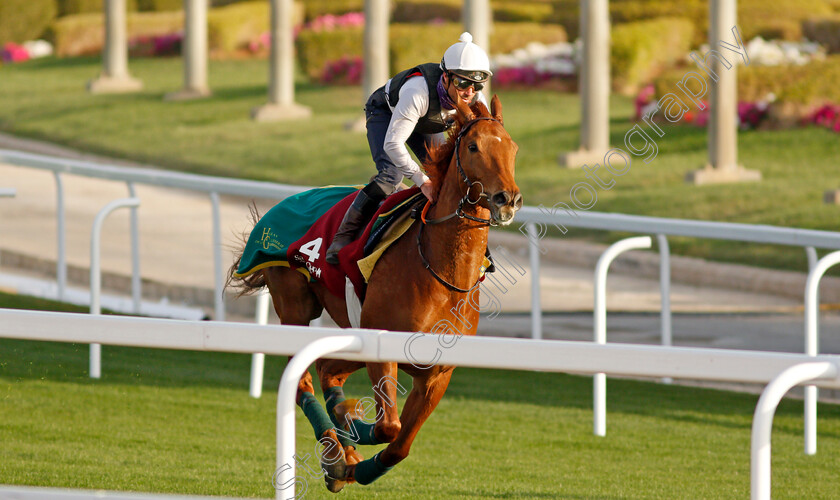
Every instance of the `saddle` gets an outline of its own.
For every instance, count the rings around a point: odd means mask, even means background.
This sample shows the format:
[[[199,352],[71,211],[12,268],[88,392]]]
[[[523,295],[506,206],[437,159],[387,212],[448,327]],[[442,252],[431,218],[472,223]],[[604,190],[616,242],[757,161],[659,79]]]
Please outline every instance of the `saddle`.
[[[345,296],[345,284],[349,278],[359,299],[363,300],[368,279],[376,262],[386,249],[409,229],[414,221],[409,218],[412,208],[425,202],[425,198],[417,187],[397,192],[385,199],[360,236],[341,250],[339,266],[326,263],[325,255],[344,215],[362,186],[331,186],[307,191],[283,200],[265,214],[252,230],[234,277],[244,277],[267,267],[283,266],[298,270],[312,281],[322,282],[335,296]]]

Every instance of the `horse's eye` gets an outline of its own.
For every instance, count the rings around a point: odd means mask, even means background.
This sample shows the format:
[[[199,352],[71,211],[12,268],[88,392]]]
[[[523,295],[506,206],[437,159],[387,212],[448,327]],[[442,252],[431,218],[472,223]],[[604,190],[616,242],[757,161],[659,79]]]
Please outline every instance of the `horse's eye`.
[[[473,153],[477,152],[478,150],[478,148],[476,144],[474,143],[468,145],[468,150]]]

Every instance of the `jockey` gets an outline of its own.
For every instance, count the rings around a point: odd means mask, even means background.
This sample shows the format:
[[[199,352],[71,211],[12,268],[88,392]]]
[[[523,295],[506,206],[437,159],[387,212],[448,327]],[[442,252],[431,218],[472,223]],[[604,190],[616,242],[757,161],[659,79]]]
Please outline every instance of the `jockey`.
[[[455,101],[459,99],[472,105],[477,101],[487,104],[481,90],[492,75],[489,65],[489,58],[483,49],[473,43],[471,33],[463,32],[458,41],[446,50],[440,64],[426,63],[398,73],[370,96],[365,107],[367,138],[378,173],[358,194],[345,215],[326,255],[327,263],[338,264],[338,252],[357,237],[384,198],[396,191],[404,176],[410,178],[430,201],[435,202],[430,180],[411,157],[406,147],[410,147],[421,164],[427,157],[426,145],[433,142],[436,134],[441,134],[450,127],[456,114]]]

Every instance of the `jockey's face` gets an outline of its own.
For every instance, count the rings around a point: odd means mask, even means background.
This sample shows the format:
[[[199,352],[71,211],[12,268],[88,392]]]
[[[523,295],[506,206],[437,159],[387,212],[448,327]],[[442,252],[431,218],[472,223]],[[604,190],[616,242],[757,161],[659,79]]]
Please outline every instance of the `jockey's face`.
[[[445,74],[444,77],[447,90],[450,98],[454,101],[460,99],[468,104],[472,104],[476,92],[474,86],[470,85],[465,89],[460,88],[454,84],[453,79],[449,74]]]

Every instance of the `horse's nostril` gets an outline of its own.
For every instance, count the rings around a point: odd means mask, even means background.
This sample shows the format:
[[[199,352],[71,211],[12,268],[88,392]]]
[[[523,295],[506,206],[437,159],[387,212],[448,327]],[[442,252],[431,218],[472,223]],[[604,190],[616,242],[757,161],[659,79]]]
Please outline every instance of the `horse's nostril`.
[[[495,205],[499,207],[505,206],[509,203],[511,198],[508,192],[504,191],[494,194],[492,200]]]
[[[521,207],[523,203],[523,199],[521,193],[517,193],[515,197],[514,198],[514,206],[517,210]]]

